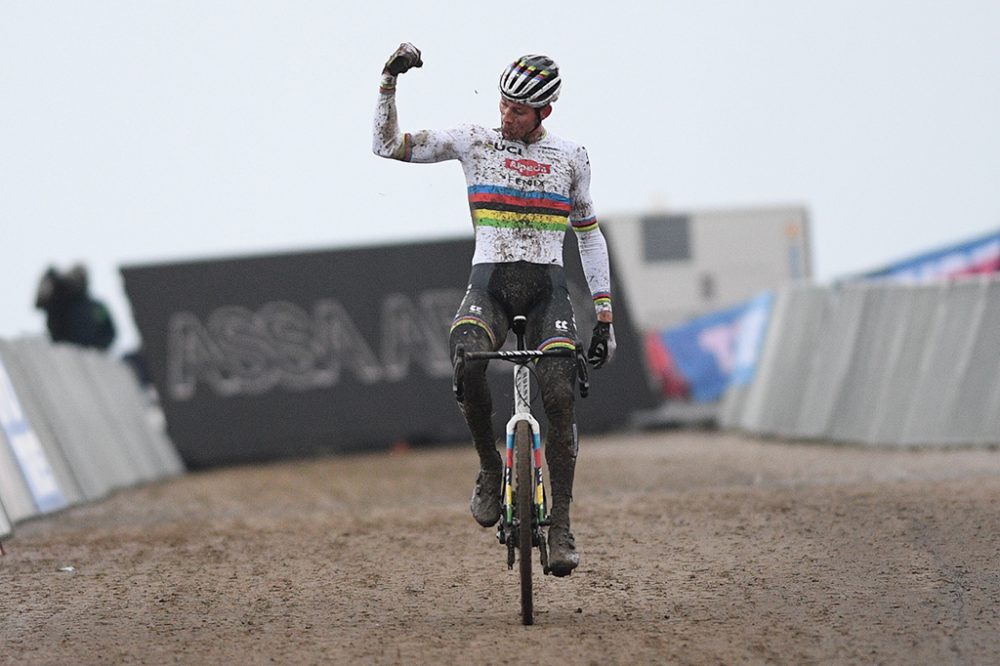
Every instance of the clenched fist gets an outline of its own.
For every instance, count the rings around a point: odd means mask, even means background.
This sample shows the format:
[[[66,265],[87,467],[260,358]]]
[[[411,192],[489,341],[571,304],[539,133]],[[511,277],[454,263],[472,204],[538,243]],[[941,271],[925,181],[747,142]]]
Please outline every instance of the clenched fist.
[[[402,43],[390,57],[387,61],[382,72],[396,76],[409,70],[414,67],[422,67],[423,64],[420,50],[410,43]]]

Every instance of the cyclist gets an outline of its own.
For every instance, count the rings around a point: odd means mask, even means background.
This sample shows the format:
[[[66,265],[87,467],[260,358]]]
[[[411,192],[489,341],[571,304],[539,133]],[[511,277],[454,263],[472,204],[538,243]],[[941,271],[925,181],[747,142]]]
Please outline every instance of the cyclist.
[[[593,367],[602,367],[615,353],[607,245],[596,219],[589,191],[591,167],[586,148],[549,134],[542,125],[559,95],[562,83],[558,67],[550,58],[539,55],[523,55],[504,69],[500,78],[500,127],[494,130],[466,123],[447,130],[400,133],[394,96],[398,75],[423,64],[419,49],[405,42],[391,55],[383,71],[374,125],[373,150],[377,155],[406,162],[429,163],[459,159],[467,180],[469,202],[475,233],[475,247],[468,288],[449,333],[452,357],[459,343],[469,350],[498,350],[504,343],[514,314],[525,314],[528,320],[526,333],[528,348],[574,347],[576,328],[562,264],[563,243],[568,226],[576,232],[583,266],[592,295],[597,318],[587,356]],[[574,413],[575,362],[569,358],[550,358],[537,361],[536,370],[549,427],[545,449],[552,495],[549,536],[549,567],[556,576],[569,575],[579,562],[569,518],[578,445]],[[470,509],[477,522],[486,528],[498,522],[501,510],[502,463],[493,430],[491,397],[486,377],[486,362],[475,362],[466,367],[462,409],[481,462]]]

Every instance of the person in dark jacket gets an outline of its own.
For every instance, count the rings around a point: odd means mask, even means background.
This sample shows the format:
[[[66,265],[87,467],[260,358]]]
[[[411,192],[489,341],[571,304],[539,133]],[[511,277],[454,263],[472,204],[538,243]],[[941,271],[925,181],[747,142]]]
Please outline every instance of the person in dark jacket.
[[[62,275],[53,267],[48,268],[41,278],[36,299],[36,308],[45,311],[48,331],[53,342],[65,342],[107,351],[115,338],[116,330],[109,311],[105,304],[91,297],[88,291],[88,275],[84,266],[76,265]]]

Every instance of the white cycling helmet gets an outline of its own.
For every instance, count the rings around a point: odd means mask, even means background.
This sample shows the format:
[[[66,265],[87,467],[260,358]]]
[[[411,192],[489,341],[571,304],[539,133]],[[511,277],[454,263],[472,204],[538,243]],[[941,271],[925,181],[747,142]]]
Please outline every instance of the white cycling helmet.
[[[510,64],[500,76],[499,89],[502,97],[511,102],[522,104],[538,109],[556,101],[561,89],[561,79],[557,65],[552,59],[542,55],[525,55]]]

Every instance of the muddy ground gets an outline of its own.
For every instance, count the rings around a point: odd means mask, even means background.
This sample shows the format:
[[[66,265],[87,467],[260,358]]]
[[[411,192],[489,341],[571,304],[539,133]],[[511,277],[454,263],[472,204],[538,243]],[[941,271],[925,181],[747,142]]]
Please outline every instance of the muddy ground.
[[[168,482],[122,492],[100,502],[18,525],[0,565],[0,664],[186,663],[587,664],[681,663],[700,664],[779,663],[988,664],[1000,659],[1000,451],[876,451],[857,448],[769,442],[716,433],[660,432],[588,439],[582,445],[573,518],[582,565],[569,579],[535,578],[536,625],[526,628],[519,623],[517,569],[508,572],[493,531],[476,527],[466,508],[477,463],[468,447],[424,449],[192,473]]]

